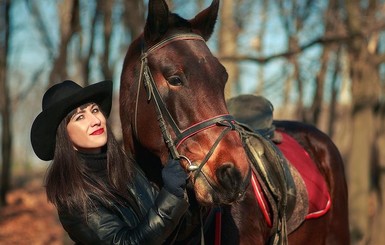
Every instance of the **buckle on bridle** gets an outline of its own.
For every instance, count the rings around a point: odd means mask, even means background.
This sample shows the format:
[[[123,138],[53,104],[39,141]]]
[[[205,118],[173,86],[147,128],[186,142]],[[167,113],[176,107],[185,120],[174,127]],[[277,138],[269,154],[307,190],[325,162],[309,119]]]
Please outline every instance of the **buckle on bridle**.
[[[224,126],[230,128],[231,130],[235,130],[236,126],[235,125],[232,121],[228,120],[223,120],[216,123],[217,126]]]

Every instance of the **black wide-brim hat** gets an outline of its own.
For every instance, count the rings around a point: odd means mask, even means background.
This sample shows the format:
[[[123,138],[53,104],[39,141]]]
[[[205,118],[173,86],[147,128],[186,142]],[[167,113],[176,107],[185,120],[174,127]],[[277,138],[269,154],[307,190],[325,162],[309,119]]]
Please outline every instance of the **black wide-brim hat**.
[[[113,85],[111,81],[104,81],[90,85],[84,88],[72,81],[68,80],[54,85],[47,90],[43,97],[42,104],[42,111],[33,122],[30,135],[32,147],[36,155],[42,160],[47,161],[52,160],[54,155],[56,142],[56,135],[57,129],[62,120],[73,110],[82,105],[91,102],[98,104],[103,112],[108,117],[111,110]]]

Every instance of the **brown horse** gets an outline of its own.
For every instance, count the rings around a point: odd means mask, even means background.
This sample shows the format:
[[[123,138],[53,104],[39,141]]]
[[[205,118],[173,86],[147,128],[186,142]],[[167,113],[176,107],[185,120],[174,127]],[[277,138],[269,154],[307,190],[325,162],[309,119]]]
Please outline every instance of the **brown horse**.
[[[227,78],[226,70],[210,51],[205,42],[209,39],[213,31],[218,14],[219,0],[214,0],[210,6],[190,20],[184,19],[170,12],[164,0],[150,0],[147,20],[143,34],[130,45],[123,66],[120,89],[120,112],[124,143],[127,150],[132,151],[139,164],[151,180],[161,185],[160,170],[169,157],[180,159],[187,171],[191,172],[190,184],[195,196],[191,199],[192,207],[195,202],[204,207],[221,207],[222,215],[214,222],[207,221],[203,228],[205,232],[204,237],[207,244],[267,244],[273,234],[259,206],[253,189],[250,184],[251,166],[233,117],[229,115],[224,98],[224,89]],[[299,137],[312,154],[327,182],[333,202],[330,211],[321,217],[304,221],[299,228],[289,235],[289,244],[348,244],[346,188],[342,164],[338,151],[327,137],[314,128],[303,128],[300,124],[283,123],[278,125]],[[196,238],[193,233],[191,239]],[[221,233],[216,232],[221,228]]]

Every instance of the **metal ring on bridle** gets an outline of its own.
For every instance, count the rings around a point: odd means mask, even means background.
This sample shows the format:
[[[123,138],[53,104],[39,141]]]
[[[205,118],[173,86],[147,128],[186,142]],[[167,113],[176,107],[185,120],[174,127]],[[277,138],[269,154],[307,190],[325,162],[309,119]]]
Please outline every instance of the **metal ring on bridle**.
[[[198,168],[198,166],[192,164],[191,160],[185,156],[183,155],[179,155],[180,160],[181,159],[185,159],[188,163],[188,165],[187,170],[191,172],[197,170]]]

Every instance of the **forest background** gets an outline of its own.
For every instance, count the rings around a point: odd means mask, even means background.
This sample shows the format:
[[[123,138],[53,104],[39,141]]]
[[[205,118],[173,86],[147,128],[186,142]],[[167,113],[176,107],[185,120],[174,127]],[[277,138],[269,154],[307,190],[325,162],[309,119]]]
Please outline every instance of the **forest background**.
[[[349,213],[352,244],[385,244],[385,212],[383,208],[385,196],[385,2],[381,0],[222,0],[216,30],[208,44],[212,51],[225,66],[230,76],[225,93],[228,98],[239,94],[248,93],[263,95],[271,101],[275,107],[274,118],[279,119],[292,119],[314,124],[331,137],[343,156],[349,191]],[[85,86],[108,78],[114,82],[115,100],[112,117],[115,132],[120,138],[120,125],[117,100],[123,59],[130,42],[141,33],[145,22],[147,0],[0,0],[0,114],[1,152],[0,199],[0,244],[71,244],[58,223],[55,210],[46,202],[43,185],[43,176],[48,164],[37,159],[30,146],[29,133],[32,121],[41,110],[41,99],[45,90],[54,84],[66,79],[71,79]],[[171,9],[188,19],[210,4],[210,0],[167,0]]]

